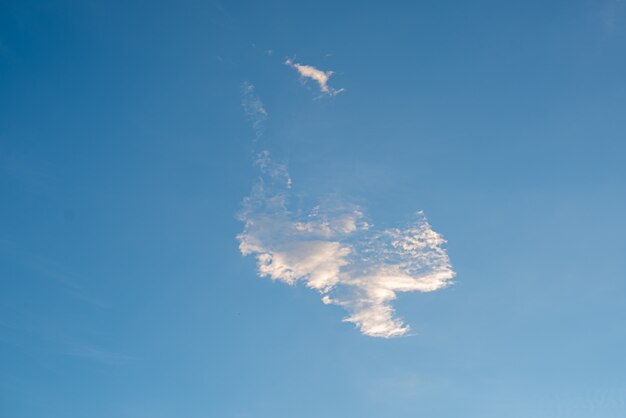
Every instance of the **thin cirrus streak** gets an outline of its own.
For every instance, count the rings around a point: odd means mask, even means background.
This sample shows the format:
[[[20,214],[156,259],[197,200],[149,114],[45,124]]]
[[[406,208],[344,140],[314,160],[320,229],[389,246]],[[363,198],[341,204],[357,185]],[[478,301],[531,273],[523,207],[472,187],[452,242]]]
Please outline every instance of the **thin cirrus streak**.
[[[343,321],[354,323],[362,333],[369,336],[386,338],[402,336],[410,332],[410,327],[396,316],[392,303],[400,292],[432,292],[450,285],[455,275],[444,247],[445,241],[441,235],[433,230],[422,212],[417,213],[412,223],[404,228],[377,229],[367,221],[362,208],[354,204],[338,202],[320,204],[307,211],[298,208],[292,195],[292,181],[286,166],[272,161],[269,151],[262,151],[254,163],[259,169],[260,175],[249,196],[245,198],[239,218],[244,224],[243,232],[237,236],[241,254],[256,256],[258,275],[293,285],[301,282],[320,293],[323,303],[341,306],[349,313]]]

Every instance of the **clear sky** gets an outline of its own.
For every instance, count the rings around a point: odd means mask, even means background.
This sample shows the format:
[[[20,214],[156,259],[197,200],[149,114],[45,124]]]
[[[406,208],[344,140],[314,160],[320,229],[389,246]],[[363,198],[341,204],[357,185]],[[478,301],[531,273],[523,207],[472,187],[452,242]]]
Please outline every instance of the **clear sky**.
[[[616,418],[626,416],[626,6],[624,0],[512,1],[316,2],[9,1],[0,1],[0,417],[247,418],[423,417],[428,418]]]

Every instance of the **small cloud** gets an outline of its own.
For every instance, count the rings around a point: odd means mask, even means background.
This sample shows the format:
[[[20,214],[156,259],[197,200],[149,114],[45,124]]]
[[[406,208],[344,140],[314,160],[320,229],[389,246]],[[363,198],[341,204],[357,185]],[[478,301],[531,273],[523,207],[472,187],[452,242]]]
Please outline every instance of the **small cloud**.
[[[349,313],[344,322],[354,323],[363,335],[385,338],[407,335],[411,329],[396,314],[392,304],[399,294],[405,292],[431,292],[450,286],[455,275],[444,247],[446,242],[440,234],[434,231],[422,212],[417,212],[412,223],[402,228],[377,229],[367,220],[363,210],[357,205],[335,200],[325,201],[306,210],[294,204],[302,195],[293,193],[292,182],[287,166],[273,161],[268,151],[261,151],[253,162],[261,173],[249,196],[244,199],[239,218],[245,225],[238,237],[240,253],[256,257],[258,275],[291,285],[302,283],[321,294],[323,303],[341,306]],[[257,139],[263,135],[263,125],[269,116],[251,83],[242,83],[242,105],[247,118],[251,121]],[[326,85],[332,72],[325,72],[287,60],[287,64],[297,69],[302,76],[312,78],[318,82],[323,93],[333,95],[341,92]]]
[[[402,336],[410,332],[410,327],[395,315],[392,303],[401,292],[432,292],[448,286],[455,275],[444,247],[446,242],[441,235],[433,230],[422,212],[417,213],[414,222],[403,228],[374,229],[366,220],[360,207],[348,204],[333,204],[319,205],[306,212],[294,207],[290,189],[291,181],[286,165],[274,163],[266,150],[257,161],[262,175],[245,201],[239,218],[244,222],[244,231],[237,236],[242,255],[254,255],[257,260],[258,275],[293,285],[300,282],[320,293],[324,304],[335,304],[347,310],[349,314],[343,321],[355,324],[364,335],[386,338]]]
[[[333,71],[327,71],[325,72],[312,66],[300,64],[293,61],[291,59],[287,59],[285,63],[298,71],[299,75],[303,77],[312,79],[318,83],[321,92],[327,95],[334,96],[344,91],[344,89],[334,89],[328,85],[328,81],[333,74]]]

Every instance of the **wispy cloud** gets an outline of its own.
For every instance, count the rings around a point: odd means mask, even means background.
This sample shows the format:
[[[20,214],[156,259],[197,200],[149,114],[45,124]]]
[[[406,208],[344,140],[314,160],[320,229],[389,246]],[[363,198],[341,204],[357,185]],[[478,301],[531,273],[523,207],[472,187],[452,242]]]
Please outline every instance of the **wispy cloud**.
[[[442,236],[433,230],[422,212],[417,213],[413,222],[404,228],[376,229],[367,221],[361,208],[355,205],[335,203],[317,206],[306,212],[294,206],[291,189],[291,181],[286,166],[273,162],[265,151],[260,157],[261,176],[244,202],[241,218],[245,225],[242,233],[238,235],[242,254],[256,256],[259,275],[292,285],[300,282],[321,293],[323,303],[342,306],[350,313],[343,321],[354,323],[365,335],[384,338],[406,335],[411,328],[396,316],[392,303],[400,292],[430,292],[446,287],[455,275],[450,264]]]
[[[246,116],[251,123],[257,140],[263,133],[265,123],[268,117],[268,113],[263,104],[255,92],[255,86],[247,81],[241,84],[242,104],[243,109]]]
[[[290,59],[286,59],[285,64],[288,65],[297,70],[300,76],[311,79],[317,82],[321,92],[327,95],[333,96],[341,93],[345,89],[335,89],[329,86],[328,82],[333,73],[332,71],[323,71],[311,66],[297,63]]]
[[[122,354],[103,349],[99,347],[91,345],[85,345],[73,344],[66,352],[66,354],[71,356],[85,359],[109,365],[116,365],[129,362],[134,359],[132,357]]]
[[[298,207],[292,191],[292,180],[286,165],[275,162],[268,151],[258,152],[255,163],[261,173],[249,196],[245,198],[239,216],[245,227],[237,237],[241,254],[256,256],[258,275],[292,285],[302,283],[321,294],[323,303],[341,306],[349,313],[343,321],[355,324],[364,335],[387,338],[407,335],[411,328],[396,316],[392,303],[401,292],[432,292],[450,285],[455,275],[444,247],[446,242],[440,234],[434,231],[422,212],[417,212],[412,222],[401,228],[376,228],[370,223],[361,207],[346,201],[327,200],[309,209]],[[261,101],[256,95],[252,84],[244,83],[242,87],[243,108],[258,138],[269,115]],[[317,80],[323,92],[337,94],[327,84],[330,72],[324,73],[312,67],[299,65],[288,60],[287,63],[295,68],[303,75]],[[299,199],[305,194],[298,191]]]
[[[609,0],[604,4],[600,13],[604,26],[606,32],[611,33],[615,33],[618,29],[620,23],[624,16],[624,12],[626,9],[626,0]]]
[[[109,304],[92,294],[92,292],[83,285],[81,280],[74,274],[67,271],[67,267],[53,260],[46,258],[34,253],[21,249],[19,244],[13,241],[0,236],[0,254],[6,253],[14,263],[22,266],[42,277],[46,277],[55,281],[64,288],[65,291],[80,300],[93,307],[102,309],[109,308]]]

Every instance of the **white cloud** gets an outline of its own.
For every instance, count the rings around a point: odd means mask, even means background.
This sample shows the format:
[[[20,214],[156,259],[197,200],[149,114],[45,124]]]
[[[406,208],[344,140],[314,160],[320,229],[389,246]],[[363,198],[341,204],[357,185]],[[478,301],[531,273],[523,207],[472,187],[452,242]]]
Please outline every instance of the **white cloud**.
[[[338,201],[326,201],[306,211],[294,204],[291,179],[286,165],[273,162],[268,151],[258,153],[254,164],[260,171],[260,177],[243,203],[240,218],[245,227],[237,237],[241,254],[256,256],[258,275],[293,285],[301,283],[321,293],[323,304],[333,304],[343,307],[349,314],[343,321],[353,323],[364,335],[387,338],[405,335],[411,330],[395,313],[392,303],[401,292],[432,292],[450,285],[455,275],[444,247],[445,241],[442,236],[433,230],[422,212],[417,213],[413,222],[405,228],[376,229],[367,220],[360,206]],[[242,84],[242,105],[258,139],[262,134],[268,114],[251,83]],[[297,69],[301,75],[318,81],[322,92],[330,95],[340,93],[327,85],[331,72],[325,72],[287,60],[287,64]]]
[[[345,90],[343,88],[336,90],[329,86],[328,82],[333,73],[332,71],[323,71],[316,68],[312,66],[300,64],[295,62],[290,59],[285,60],[285,64],[290,66],[297,70],[299,74],[303,77],[312,79],[318,83],[321,92],[328,95],[332,96],[336,95],[340,93]]]
[[[405,335],[411,328],[395,315],[392,303],[400,292],[431,292],[448,286],[455,275],[444,247],[445,239],[431,228],[423,213],[418,212],[413,223],[407,227],[377,230],[371,226],[358,206],[346,204],[320,205],[305,213],[293,205],[291,194],[291,181],[286,166],[274,163],[267,152],[262,152],[257,162],[262,174],[249,196],[245,199],[241,219],[245,224],[243,232],[238,237],[242,254],[256,256],[259,275],[292,285],[301,282],[322,294],[322,303],[342,306],[349,314],[343,321],[354,323],[364,335],[387,338]]]

